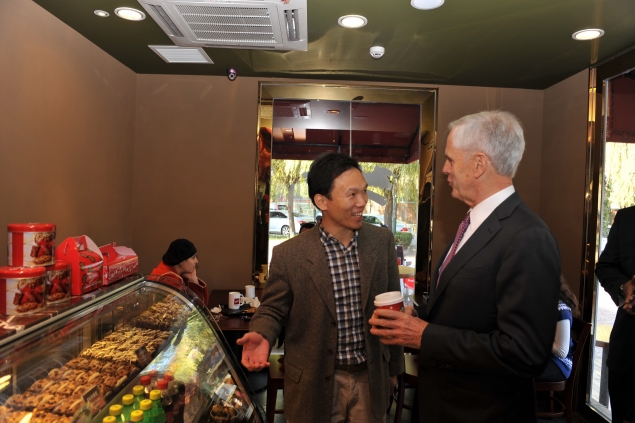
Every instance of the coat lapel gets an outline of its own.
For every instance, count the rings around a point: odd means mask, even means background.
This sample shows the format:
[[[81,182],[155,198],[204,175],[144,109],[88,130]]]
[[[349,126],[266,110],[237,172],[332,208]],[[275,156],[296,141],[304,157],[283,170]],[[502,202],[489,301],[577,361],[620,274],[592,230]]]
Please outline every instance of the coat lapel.
[[[319,236],[319,231],[317,229],[310,231],[310,235],[306,234],[307,238],[311,237],[314,239],[308,239],[306,261],[309,278],[316,288],[322,300],[331,314],[334,320],[336,320],[336,314],[335,303],[332,280],[324,248]]]
[[[457,272],[463,268],[467,262],[469,262],[474,255],[487,246],[490,241],[501,229],[501,220],[506,219],[521,202],[520,198],[517,193],[514,193],[496,208],[486,219],[459,250],[444,270],[442,274],[437,287],[433,290],[427,309],[427,314],[429,315],[436,302]],[[452,243],[446,249],[446,253],[442,257],[444,258]],[[437,274],[440,264],[435,275]]]

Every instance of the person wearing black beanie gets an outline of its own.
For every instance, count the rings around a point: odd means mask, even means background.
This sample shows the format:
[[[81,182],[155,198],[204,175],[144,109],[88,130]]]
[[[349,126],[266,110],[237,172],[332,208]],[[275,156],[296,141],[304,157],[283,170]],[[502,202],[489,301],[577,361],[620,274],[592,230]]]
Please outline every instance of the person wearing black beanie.
[[[159,265],[155,268],[147,279],[152,281],[156,281],[168,284],[180,289],[181,287],[186,286],[193,291],[206,305],[209,297],[206,283],[198,278],[196,271],[198,262],[197,255],[197,250],[193,243],[186,239],[177,239],[171,242]]]

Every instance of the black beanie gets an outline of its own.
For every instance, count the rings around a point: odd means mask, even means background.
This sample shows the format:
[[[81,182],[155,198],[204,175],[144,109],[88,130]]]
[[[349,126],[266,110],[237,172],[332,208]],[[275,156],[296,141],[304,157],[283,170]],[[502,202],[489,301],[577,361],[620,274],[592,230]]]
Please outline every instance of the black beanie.
[[[186,239],[177,239],[171,243],[166,253],[163,255],[162,260],[166,265],[173,266],[178,264],[194,256],[197,252],[197,251],[193,243]]]

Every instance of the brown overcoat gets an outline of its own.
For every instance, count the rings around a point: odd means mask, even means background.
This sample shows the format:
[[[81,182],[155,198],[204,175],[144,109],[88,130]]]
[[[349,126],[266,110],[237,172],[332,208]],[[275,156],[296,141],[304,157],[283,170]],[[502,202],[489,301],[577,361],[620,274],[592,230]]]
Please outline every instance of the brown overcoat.
[[[285,346],[285,359],[284,414],[289,423],[324,423],[330,421],[337,332],[334,292],[324,249],[316,227],[274,248],[269,269],[270,273],[259,309],[251,321],[250,331],[259,333],[273,345],[284,325],[286,331]],[[384,416],[389,403],[389,375],[394,376],[404,372],[403,347],[389,347],[380,343],[379,339],[371,334],[368,322],[374,310],[374,297],[382,292],[400,290],[398,269],[393,234],[389,230],[364,223],[359,232],[358,243],[367,359],[374,415],[380,418]]]

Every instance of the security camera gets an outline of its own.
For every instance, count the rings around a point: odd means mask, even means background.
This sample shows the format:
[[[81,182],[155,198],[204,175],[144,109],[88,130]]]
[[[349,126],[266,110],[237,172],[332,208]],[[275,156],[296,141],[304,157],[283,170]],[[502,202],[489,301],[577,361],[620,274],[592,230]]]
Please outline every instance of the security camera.
[[[374,46],[370,48],[370,54],[374,59],[378,59],[382,57],[383,56],[385,52],[385,48],[380,46]]]
[[[237,71],[233,68],[229,68],[227,71],[227,76],[230,81],[234,81],[237,77]]]

